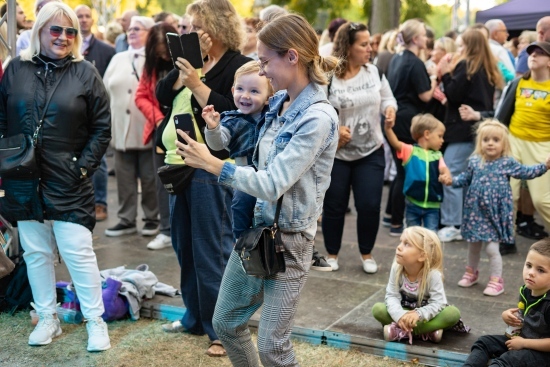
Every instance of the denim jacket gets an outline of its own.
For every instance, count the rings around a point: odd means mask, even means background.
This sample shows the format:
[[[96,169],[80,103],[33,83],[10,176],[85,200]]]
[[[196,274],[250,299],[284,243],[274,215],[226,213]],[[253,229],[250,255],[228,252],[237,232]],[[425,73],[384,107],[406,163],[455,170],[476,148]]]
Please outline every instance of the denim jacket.
[[[255,172],[252,167],[238,167],[230,163],[225,162],[218,181],[258,198],[254,212],[254,226],[273,225],[277,199],[284,194],[284,198],[279,223],[280,228],[287,232],[301,232],[311,227],[316,221],[321,213],[325,193],[329,186],[332,168],[338,140],[338,119],[335,109],[327,103],[325,94],[319,85],[310,83],[299,95],[292,104],[279,119],[281,126],[276,135],[270,148],[266,162],[266,169]],[[265,117],[265,122],[260,131],[259,144],[262,144],[262,138],[267,128],[271,126],[287,96],[287,91],[280,91],[270,99],[268,112]],[[258,146],[254,153],[254,165],[258,168]]]
[[[253,154],[257,143],[260,129],[263,126],[265,114],[269,106],[265,106],[260,115],[256,120],[249,114],[245,114],[238,110],[227,111],[221,113],[221,122],[216,128],[212,129],[205,127],[204,134],[207,143],[210,148],[217,151],[224,149],[229,151],[230,158],[234,159],[240,157],[245,157],[247,161],[245,165],[252,165]]]

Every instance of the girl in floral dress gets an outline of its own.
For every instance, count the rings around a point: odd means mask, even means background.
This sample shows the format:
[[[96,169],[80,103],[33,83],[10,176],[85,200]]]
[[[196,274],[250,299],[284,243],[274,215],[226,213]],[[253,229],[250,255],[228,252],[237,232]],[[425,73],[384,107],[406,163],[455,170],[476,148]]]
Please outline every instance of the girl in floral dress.
[[[491,119],[481,123],[477,130],[476,146],[473,155],[469,158],[467,170],[454,178],[444,174],[439,178],[444,184],[459,187],[469,186],[464,205],[461,232],[463,237],[469,244],[468,260],[465,273],[457,285],[464,287],[470,287],[478,283],[478,271],[482,242],[487,242],[486,251],[489,257],[490,279],[483,293],[488,296],[498,296],[504,292],[502,273],[502,260],[499,250],[499,242],[512,243],[514,239],[513,226],[513,202],[509,178],[532,179],[543,175],[550,166],[550,155],[545,163],[529,166],[524,166],[511,157],[508,128],[497,120]]]

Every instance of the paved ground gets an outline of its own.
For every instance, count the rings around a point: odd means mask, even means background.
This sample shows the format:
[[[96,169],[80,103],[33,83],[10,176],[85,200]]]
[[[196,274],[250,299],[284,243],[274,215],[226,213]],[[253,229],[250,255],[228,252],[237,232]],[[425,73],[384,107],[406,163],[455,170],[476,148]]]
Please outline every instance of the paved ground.
[[[371,276],[363,272],[356,240],[356,217],[353,210],[347,217],[343,245],[339,258],[340,270],[336,272],[311,272],[300,302],[295,325],[302,328],[337,332],[361,338],[383,339],[381,325],[370,315],[373,303],[383,301],[385,289],[398,238],[388,236],[388,230],[381,225],[373,255],[379,264],[379,272]],[[503,257],[505,293],[497,297],[485,297],[482,292],[489,276],[486,255],[482,259],[479,284],[469,289],[460,288],[456,284],[463,274],[467,253],[467,244],[463,242],[444,243],[445,288],[449,302],[457,306],[461,311],[464,322],[473,328],[469,334],[446,332],[440,345],[415,341],[416,346],[431,348],[431,353],[444,352],[468,353],[471,345],[481,334],[503,334],[505,326],[500,317],[503,310],[514,306],[517,302],[519,288],[522,284],[521,275],[523,263],[529,246],[535,241],[517,237],[518,254]],[[94,232],[94,246],[98,257],[100,269],[112,268],[122,265],[132,268],[145,262],[162,282],[179,287],[179,266],[171,248],[155,251],[146,250],[146,245],[151,238],[138,235],[111,238],[104,236],[104,229],[117,223],[117,201],[114,178],[110,177],[109,188],[109,217],[107,221],[98,224]],[[177,306],[183,306],[181,298],[157,297],[152,301]],[[62,264],[57,270],[58,280],[69,280],[68,273]],[[320,252],[324,253],[323,237],[319,228],[316,245]],[[143,224],[138,222],[138,231]],[[384,188],[384,199],[388,191]]]

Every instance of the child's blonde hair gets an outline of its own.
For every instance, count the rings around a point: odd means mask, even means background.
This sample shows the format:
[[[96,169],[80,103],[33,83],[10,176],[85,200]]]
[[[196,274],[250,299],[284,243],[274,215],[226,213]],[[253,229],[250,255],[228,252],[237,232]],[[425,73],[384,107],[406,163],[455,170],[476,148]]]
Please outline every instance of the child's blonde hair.
[[[499,121],[495,119],[487,119],[477,125],[476,132],[476,140],[475,149],[472,155],[478,155],[481,159],[483,164],[485,161],[485,157],[482,151],[482,142],[484,138],[488,135],[496,135],[502,139],[503,145],[502,157],[511,156],[511,149],[509,139],[509,131],[507,127]]]
[[[237,69],[234,76],[234,81],[233,86],[234,86],[240,76],[250,74],[259,74],[260,70],[260,67],[257,61],[249,61]],[[274,93],[273,88],[270,82],[266,79],[266,80],[268,87],[268,96],[272,96]],[[261,76],[264,77],[265,79],[265,76]]]
[[[406,239],[409,243],[419,249],[421,253],[425,256],[423,267],[419,275],[420,275],[418,294],[418,305],[420,305],[426,294],[428,286],[428,278],[429,274],[432,270],[436,270],[440,272],[443,280],[443,255],[440,241],[435,232],[420,226],[413,226],[404,229],[402,238]],[[397,264],[396,284],[400,284],[400,279],[404,272],[404,266]]]
[[[426,114],[419,114],[413,117],[410,130],[412,138],[417,141],[423,136],[425,131],[432,132],[438,128],[443,128],[445,131],[445,125],[439,120],[432,115],[428,113]]]

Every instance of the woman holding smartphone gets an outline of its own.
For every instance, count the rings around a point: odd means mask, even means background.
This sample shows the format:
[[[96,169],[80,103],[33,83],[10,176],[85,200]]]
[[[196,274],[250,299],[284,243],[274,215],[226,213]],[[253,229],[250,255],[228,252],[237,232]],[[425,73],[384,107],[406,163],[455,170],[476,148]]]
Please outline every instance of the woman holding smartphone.
[[[187,332],[199,335],[207,334],[211,343],[206,353],[211,356],[222,356],[226,354],[212,326],[212,319],[222,277],[233,246],[231,219],[231,205],[233,192],[230,187],[219,184],[215,175],[203,169],[196,169],[189,185],[183,193],[170,195],[170,208],[172,244],[181,268],[181,293],[187,311],[181,320],[163,325],[165,332]],[[175,69],[159,82],[156,89],[157,98],[162,105],[173,106],[167,115],[168,121],[162,135],[162,141],[166,151],[165,163],[170,165],[187,163],[177,154],[174,115],[189,113],[193,117],[195,134],[200,142],[205,142],[202,133],[206,125],[200,114],[204,106],[213,105],[218,112],[236,109],[231,92],[235,70],[250,60],[238,51],[245,38],[244,30],[233,6],[226,0],[198,0],[188,6],[187,13],[191,18],[191,32],[197,32],[202,42],[203,69],[194,69],[187,59],[179,58]],[[227,151],[212,153],[222,160],[228,159]]]
[[[263,305],[258,332],[258,350],[263,366],[298,366],[290,338],[291,330],[300,295],[311,266],[312,250],[317,227],[317,219],[321,213],[324,196],[330,182],[330,177],[338,141],[338,118],[335,110],[328,102],[321,86],[328,84],[326,73],[336,68],[337,59],[333,57],[322,58],[318,52],[318,41],[315,31],[302,16],[291,14],[278,17],[263,27],[258,34],[258,51],[260,74],[269,79],[276,93],[270,100],[264,123],[260,131],[254,161],[257,171],[250,167],[238,166],[214,157],[205,145],[192,140],[182,132],[180,134],[188,144],[177,143],[179,154],[183,156],[188,164],[206,171],[218,178],[219,183],[245,192],[257,198],[254,214],[254,226],[269,226],[273,224],[278,198],[284,194],[279,221],[285,252],[286,271],[265,278],[247,276],[237,252],[232,252],[222,282],[214,316],[214,327],[234,366],[259,366],[258,355],[252,343],[247,323],[256,310]]]

